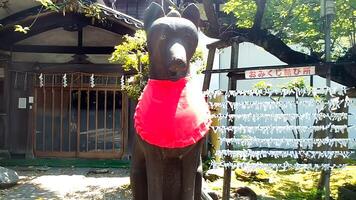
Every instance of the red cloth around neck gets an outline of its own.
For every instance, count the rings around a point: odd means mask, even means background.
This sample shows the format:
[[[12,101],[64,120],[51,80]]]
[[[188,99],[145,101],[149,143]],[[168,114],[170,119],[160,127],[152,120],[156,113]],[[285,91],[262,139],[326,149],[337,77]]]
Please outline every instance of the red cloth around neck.
[[[196,143],[205,136],[209,129],[209,126],[211,122],[209,109],[202,93],[197,84],[189,78],[183,78],[177,81],[157,80],[150,79],[147,84],[139,100],[134,117],[135,121],[135,127],[137,132],[143,140],[153,145],[165,148],[182,148]]]

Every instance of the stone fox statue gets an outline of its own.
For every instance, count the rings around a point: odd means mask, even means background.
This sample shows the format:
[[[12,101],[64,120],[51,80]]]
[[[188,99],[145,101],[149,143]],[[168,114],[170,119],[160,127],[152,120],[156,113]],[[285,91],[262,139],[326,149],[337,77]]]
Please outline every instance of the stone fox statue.
[[[198,41],[197,25],[200,19],[199,11],[194,4],[190,4],[181,14],[176,11],[172,11],[165,16],[162,7],[156,3],[152,3],[145,12],[144,21],[144,26],[147,36],[147,43],[150,62],[148,82],[139,100],[134,117],[137,134],[135,138],[131,170],[131,183],[133,194],[135,200],[192,200],[201,198],[201,190],[202,174],[200,154],[201,152],[202,140],[208,131],[210,123],[210,113],[201,91],[189,74],[189,63],[196,49]]]

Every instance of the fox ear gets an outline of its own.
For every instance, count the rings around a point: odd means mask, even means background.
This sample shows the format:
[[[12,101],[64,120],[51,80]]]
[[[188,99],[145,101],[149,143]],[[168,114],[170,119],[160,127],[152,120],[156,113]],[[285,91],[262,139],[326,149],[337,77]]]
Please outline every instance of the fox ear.
[[[184,10],[182,14],[182,17],[187,19],[193,22],[197,28],[199,25],[200,19],[200,15],[198,7],[194,4],[189,4]]]
[[[155,20],[164,16],[164,12],[162,7],[158,4],[156,2],[152,2],[149,7],[145,10],[144,17],[144,30],[146,31],[150,28],[152,24]]]

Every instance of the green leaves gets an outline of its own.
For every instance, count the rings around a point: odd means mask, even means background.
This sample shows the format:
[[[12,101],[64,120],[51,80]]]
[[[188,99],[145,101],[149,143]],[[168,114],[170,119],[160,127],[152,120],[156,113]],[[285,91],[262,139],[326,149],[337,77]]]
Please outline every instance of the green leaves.
[[[59,7],[51,0],[35,0],[40,3],[41,3],[42,6],[49,10],[58,11],[59,11]]]
[[[262,90],[268,90],[272,89],[272,85],[267,83],[264,81],[260,81],[256,83],[253,87],[253,89]]]
[[[299,77],[294,79],[293,79],[290,81],[281,86],[279,86],[283,89],[293,90],[295,91],[298,89],[310,89],[309,86],[306,85],[304,77]],[[262,90],[271,90],[272,88],[272,84],[270,84],[265,81],[260,81],[253,85],[253,89]]]
[[[137,74],[133,76],[124,84],[123,90],[128,94],[128,96],[134,99],[138,99],[145,85],[148,78],[149,56],[146,50],[147,43],[146,42],[146,33],[142,30],[138,30],[133,36],[127,35],[123,36],[123,40],[121,44],[115,46],[115,50],[109,59],[109,61],[113,63],[117,63],[121,65],[125,71],[133,71]],[[202,50],[197,49],[191,60],[192,63],[199,62],[203,63],[203,54]]]
[[[127,71],[134,70],[137,74],[131,77],[124,85],[123,89],[127,94],[130,97],[134,99],[138,99],[144,87],[145,82],[148,78],[148,69],[149,59],[148,54],[145,49],[146,45],[146,33],[142,30],[138,30],[134,36],[127,35],[123,36],[123,42],[115,47],[115,51],[114,51],[109,59],[110,62],[120,64],[126,72]]]
[[[51,1],[53,0],[35,0],[38,2],[42,4],[43,6],[48,7],[52,5],[53,5],[55,4]]]
[[[86,17],[90,17],[92,20],[92,24],[94,24],[95,20],[95,19],[102,20],[101,13],[102,12],[101,7],[96,4],[84,5],[84,4],[82,5],[83,11],[82,11]]]
[[[13,31],[18,32],[20,32],[26,34],[27,34],[30,29],[29,27],[24,27],[20,25],[16,25],[14,26],[15,30]]]
[[[303,77],[299,77],[297,78],[296,78],[292,80],[282,87],[283,88],[285,88],[289,90],[296,91],[298,89],[306,89],[307,87],[306,83],[305,85],[305,79]]]
[[[235,16],[237,20],[237,26],[241,28],[250,28],[253,26],[254,16],[256,12],[257,8],[256,4],[254,0],[230,0],[223,6],[223,11],[227,13],[231,13],[232,12]]]
[[[133,69],[137,72],[139,72],[140,71],[139,66],[139,59],[141,63],[141,65],[148,65],[148,54],[145,50],[146,44],[146,35],[144,31],[140,30],[136,32],[134,36],[131,36],[127,35],[123,36],[123,42],[119,45],[115,46],[115,51],[114,51],[109,59],[110,62],[113,62],[121,64],[124,70],[128,71]]]
[[[31,24],[31,25],[24,27],[21,25],[15,25],[14,27],[14,31],[26,34],[30,31],[31,27],[35,24],[40,13],[42,12],[43,8],[44,8],[48,10],[57,12],[61,11],[64,16],[68,11],[73,12],[83,13],[86,17],[88,17],[92,19],[92,23],[94,23],[97,18],[101,22],[104,18],[101,17],[101,11],[102,13],[101,7],[97,4],[90,1],[84,0],[77,0],[63,1],[62,3],[58,3],[58,1],[46,0],[35,0],[35,1],[40,3],[42,6],[38,13],[36,17]]]
[[[264,15],[262,21],[261,29],[267,30],[280,38],[287,44],[300,46],[309,51],[319,53],[324,51],[324,40],[323,21],[320,17],[320,0],[268,0],[266,4]],[[343,54],[345,50],[349,48],[356,43],[355,38],[355,33],[356,1],[352,0],[336,0],[336,15],[332,24],[332,51],[333,59],[335,60]],[[238,28],[251,28],[254,22],[254,18],[256,14],[257,8],[256,0],[229,0],[222,9],[227,13],[233,13],[236,18],[236,24]]]

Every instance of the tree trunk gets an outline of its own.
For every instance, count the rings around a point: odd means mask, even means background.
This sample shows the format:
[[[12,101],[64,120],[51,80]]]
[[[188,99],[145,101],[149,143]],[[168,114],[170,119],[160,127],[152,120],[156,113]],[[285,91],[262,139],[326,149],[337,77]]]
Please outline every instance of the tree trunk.
[[[318,191],[319,191],[316,199],[321,199],[322,195],[321,191],[323,191],[325,184],[326,171],[322,170],[319,181],[317,187]],[[340,97],[335,97],[340,99],[339,100],[339,101],[343,101],[343,103],[341,103],[339,108],[331,111],[330,113],[348,113],[349,109],[348,106],[345,106],[345,101],[346,96],[342,96]],[[322,139],[327,137],[327,135],[326,131],[316,131],[318,132],[314,132],[313,139]],[[349,146],[334,145],[331,149],[331,151],[347,151]],[[347,129],[345,133],[333,133],[333,138],[347,139],[348,138],[348,134]],[[334,120],[330,122],[334,125],[348,125],[348,118],[339,121],[335,120]],[[341,157],[336,157],[338,158],[333,158],[331,161],[332,164],[344,164],[344,159]],[[327,145],[318,146],[314,145],[313,148],[314,151],[324,151],[328,149]],[[325,125],[326,121],[324,118],[323,120],[317,121],[313,124],[316,126],[323,125]],[[325,159],[321,159],[313,160],[313,163],[320,164],[325,162]],[[326,110],[323,110],[322,113],[327,113]]]

